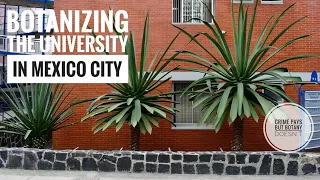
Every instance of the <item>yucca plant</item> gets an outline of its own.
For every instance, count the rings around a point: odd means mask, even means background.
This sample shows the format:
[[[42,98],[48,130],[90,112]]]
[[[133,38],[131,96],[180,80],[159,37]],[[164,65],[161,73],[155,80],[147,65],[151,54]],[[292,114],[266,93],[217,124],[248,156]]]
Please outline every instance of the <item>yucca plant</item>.
[[[29,138],[31,141],[31,148],[45,148],[50,140],[53,131],[69,126],[76,123],[66,124],[65,122],[69,120],[75,113],[71,110],[73,99],[68,101],[71,91],[67,86],[56,84],[58,85],[46,84],[33,84],[29,85],[23,84],[18,84],[17,87],[9,85],[5,88],[1,88],[1,100],[7,105],[9,110],[4,112],[5,113],[4,120],[0,122],[0,132],[10,133],[23,135],[25,139]]]
[[[173,40],[158,60],[160,49],[151,61],[151,62],[147,68],[147,64],[149,31],[149,13],[148,13],[145,20],[142,42],[140,59],[137,58],[135,43],[134,34],[131,30],[129,39],[126,45],[126,49],[125,54],[128,55],[129,71],[129,84],[108,84],[113,90],[111,94],[105,94],[95,99],[91,104],[87,110],[87,115],[81,119],[84,121],[93,117],[100,116],[97,120],[97,124],[93,128],[94,133],[116,126],[116,131],[120,130],[126,122],[131,128],[130,150],[140,150],[140,133],[152,133],[152,126],[159,127],[159,119],[163,119],[173,123],[171,119],[167,114],[173,115],[177,110],[171,107],[173,102],[171,98],[171,93],[163,93],[158,89],[172,78],[167,75],[176,68],[165,70],[170,61],[164,60],[165,56],[178,35]],[[167,106],[162,103],[169,103],[171,106]]]
[[[276,57],[281,51],[297,41],[302,40],[311,35],[305,35],[294,38],[277,47],[275,45],[284,34],[296,24],[306,17],[303,17],[290,24],[271,39],[271,35],[283,17],[295,4],[291,5],[280,14],[272,24],[273,16],[267,21],[259,36],[259,38],[253,41],[252,39],[258,3],[258,0],[256,0],[251,19],[251,22],[248,16],[248,8],[243,7],[242,0],[239,6],[238,17],[236,23],[234,9],[232,4],[232,21],[234,45],[234,53],[228,43],[219,24],[211,13],[214,24],[214,26],[200,19],[207,28],[209,33],[205,32],[198,33],[194,36],[189,33],[185,30],[176,26],[179,29],[192,41],[198,45],[208,54],[210,58],[205,58],[195,53],[188,51],[181,51],[182,56],[175,58],[176,61],[190,62],[201,66],[203,68],[181,68],[179,69],[206,74],[204,77],[192,83],[184,90],[183,94],[188,93],[194,102],[193,107],[201,106],[204,113],[198,124],[214,122],[215,130],[219,131],[225,119],[227,119],[229,124],[234,123],[233,130],[232,150],[240,152],[243,148],[243,127],[244,119],[251,117],[257,121],[259,120],[258,111],[264,116],[268,111],[278,103],[275,99],[262,92],[263,89],[268,90],[289,102],[295,101],[287,95],[282,88],[283,85],[291,85],[302,80],[298,77],[284,76],[278,73],[288,72],[287,68],[277,66],[286,62],[299,59],[317,57],[320,55],[299,55],[280,59],[271,65],[266,64]],[[220,57],[214,54],[209,48],[204,46],[197,38],[199,36],[204,36],[218,52]],[[199,87],[197,91],[190,91],[190,89],[196,89]],[[255,46],[251,47],[252,43]]]

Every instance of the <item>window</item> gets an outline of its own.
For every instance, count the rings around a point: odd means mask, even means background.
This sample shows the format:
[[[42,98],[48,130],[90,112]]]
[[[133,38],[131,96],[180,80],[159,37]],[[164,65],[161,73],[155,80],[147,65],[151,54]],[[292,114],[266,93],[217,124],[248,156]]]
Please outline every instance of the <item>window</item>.
[[[261,0],[261,4],[283,4],[283,0]]]
[[[269,90],[265,89],[263,91],[264,94],[270,97],[278,102],[278,104],[284,103],[284,99],[280,96]]]
[[[242,3],[245,4],[249,4],[254,3],[254,0],[243,0]],[[241,0],[233,0],[233,3],[241,3]]]
[[[191,18],[196,18],[212,23],[211,12],[213,15],[213,9],[214,0],[173,0],[172,3],[172,22],[175,23],[180,23],[195,24],[202,23],[198,20],[193,19]]]
[[[186,94],[182,96],[178,94],[174,96],[174,100],[179,103],[174,106],[179,110],[174,118],[174,120],[176,127],[173,127],[173,129],[214,129],[212,125],[206,126],[205,124],[197,127],[197,123],[200,119],[203,113],[202,111],[201,113],[201,107],[193,108],[192,109],[193,102],[189,100],[189,98]],[[191,83],[187,82],[175,82],[174,85],[174,91],[178,91],[183,89],[187,87]]]

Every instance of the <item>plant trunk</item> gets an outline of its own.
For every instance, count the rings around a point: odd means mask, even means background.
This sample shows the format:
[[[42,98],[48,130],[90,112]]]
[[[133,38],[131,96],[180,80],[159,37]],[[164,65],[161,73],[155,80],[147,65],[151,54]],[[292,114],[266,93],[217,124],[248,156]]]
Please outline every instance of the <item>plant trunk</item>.
[[[139,127],[138,125],[135,127],[131,126],[131,137],[130,146],[130,150],[135,151],[139,151],[140,149],[140,132],[141,132]]]
[[[233,136],[232,143],[231,147],[232,151],[242,151],[243,149],[243,129],[244,123],[243,119],[242,119],[238,117],[233,124],[234,124],[233,129]]]
[[[48,144],[48,140],[47,136],[42,136],[40,137],[32,137],[31,140],[31,147],[34,148],[42,149],[46,148],[47,144]]]

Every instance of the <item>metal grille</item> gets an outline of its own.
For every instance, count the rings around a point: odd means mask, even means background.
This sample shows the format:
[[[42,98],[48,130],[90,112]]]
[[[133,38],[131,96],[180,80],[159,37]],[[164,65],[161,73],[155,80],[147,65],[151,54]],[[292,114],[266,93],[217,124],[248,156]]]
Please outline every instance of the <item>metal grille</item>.
[[[198,18],[200,19],[211,23],[212,22],[211,13],[214,14],[213,11],[213,4],[214,0],[173,0],[172,12],[173,14],[172,19],[173,23],[200,23],[200,21],[192,18]]]
[[[201,109],[200,107],[194,108],[192,108],[193,102],[189,100],[189,98],[186,94],[182,96],[180,94],[176,94],[178,95],[175,95],[175,101],[179,103],[179,104],[176,105],[176,108],[180,111],[176,113],[175,122],[176,123],[186,123],[190,124],[197,123],[200,119],[202,115]],[[174,83],[174,90],[177,91],[181,90],[187,87],[191,83]]]

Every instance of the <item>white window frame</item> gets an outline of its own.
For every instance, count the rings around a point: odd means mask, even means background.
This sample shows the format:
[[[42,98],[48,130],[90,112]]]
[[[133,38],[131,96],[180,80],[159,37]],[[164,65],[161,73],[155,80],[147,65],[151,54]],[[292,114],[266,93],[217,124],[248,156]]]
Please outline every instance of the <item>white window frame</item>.
[[[172,4],[171,11],[172,16],[171,21],[172,19],[172,24],[177,25],[181,24],[184,25],[203,25],[203,23],[199,22],[183,22],[183,5],[181,7],[181,16],[180,14],[181,18],[180,16],[182,22],[178,23],[173,22],[173,16],[174,18],[173,11],[174,3],[173,5],[174,0],[172,0]],[[215,5],[214,5],[216,0],[212,0],[212,2],[211,7],[213,16],[215,16]],[[213,19],[212,21],[208,24],[213,24]],[[183,1],[184,0],[182,0],[182,5],[183,3]]]
[[[284,3],[283,0],[274,1],[262,0],[261,0],[261,4],[283,4]]]
[[[212,123],[207,126],[206,124],[202,124],[199,126],[198,127],[197,123],[176,123],[176,116],[173,116],[173,118],[175,126],[173,125],[172,124],[172,129],[177,130],[214,130],[215,128],[213,123]],[[193,81],[173,81],[172,84],[172,92],[174,92],[175,88],[175,83],[190,83]],[[174,96],[172,96],[173,102],[174,100]],[[174,107],[174,104],[173,105]]]
[[[254,2],[254,0],[249,0],[251,1],[244,1],[241,3],[246,4],[253,4]],[[241,0],[233,0],[233,3],[236,4],[240,4],[241,2]]]

